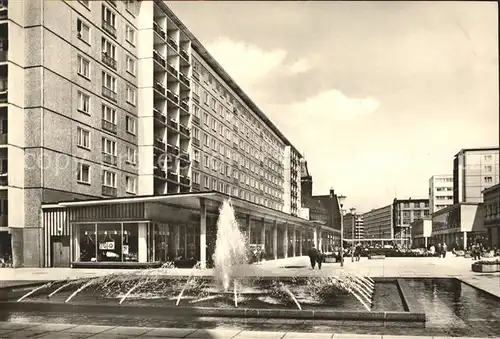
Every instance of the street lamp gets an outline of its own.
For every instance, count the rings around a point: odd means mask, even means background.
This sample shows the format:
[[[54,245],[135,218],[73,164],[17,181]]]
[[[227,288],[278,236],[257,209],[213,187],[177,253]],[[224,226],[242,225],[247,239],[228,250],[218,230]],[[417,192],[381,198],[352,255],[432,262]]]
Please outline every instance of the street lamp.
[[[351,257],[353,263],[354,261],[354,238],[355,220],[355,216],[356,208],[352,207],[350,210],[351,214],[351,217],[353,221],[352,223],[351,246]]]
[[[344,210],[341,208],[343,208],[343,204],[347,196],[339,195],[338,194],[337,199],[341,216],[341,223],[340,238],[341,242],[340,247],[340,261],[341,267],[343,267],[344,261],[343,254],[344,256],[343,249],[343,214]]]

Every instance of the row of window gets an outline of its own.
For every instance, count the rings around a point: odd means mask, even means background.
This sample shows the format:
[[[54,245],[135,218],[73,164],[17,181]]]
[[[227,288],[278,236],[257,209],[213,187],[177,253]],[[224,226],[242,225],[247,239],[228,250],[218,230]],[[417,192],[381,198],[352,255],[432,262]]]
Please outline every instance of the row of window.
[[[406,202],[404,203],[403,204],[403,208],[427,208],[429,207],[429,203],[427,202],[418,202],[410,203]]]
[[[205,147],[211,147],[214,152],[219,152],[221,156],[225,156],[227,159],[231,159],[238,164],[239,164],[257,175],[263,176],[266,180],[270,180],[274,184],[281,187],[283,184],[282,174],[278,177],[276,174],[265,171],[263,167],[258,164],[255,160],[253,161],[247,157],[245,157],[237,151],[232,151],[230,146],[225,145],[221,142],[214,138],[210,139],[210,137],[205,133],[203,143]],[[200,152],[197,148],[193,148],[193,157],[199,161],[200,156]],[[268,169],[271,162],[267,159],[265,159],[264,166],[267,164]],[[193,127],[193,137],[196,133],[197,129]]]
[[[78,163],[77,172],[77,182],[83,184],[91,185],[91,165],[84,163]],[[101,176],[101,186],[117,189],[117,180],[118,174],[112,171],[104,169]],[[132,194],[136,194],[137,190],[137,181],[135,177],[129,175],[125,175],[126,192]]]
[[[420,217],[422,214],[426,216],[429,215],[429,211],[427,210],[422,211],[416,210],[414,211],[405,211],[403,212],[403,216],[404,218],[408,218],[412,216],[416,218]]]
[[[451,196],[435,196],[435,199],[438,200],[452,200],[453,198],[452,194]]]
[[[117,143],[115,140],[112,140],[107,137],[102,137],[101,152],[102,150],[103,155],[108,155],[113,157],[109,157],[103,156],[103,160],[107,163],[116,166],[118,162]],[[80,127],[77,127],[77,146],[91,151],[91,133],[90,131]],[[126,151],[124,155],[127,164],[136,165],[137,153],[137,149],[126,144]]]
[[[103,96],[116,102],[117,100],[117,78],[109,72],[102,70],[101,74],[102,86],[102,94]],[[77,55],[77,74],[90,81],[91,81],[91,73],[90,68],[91,63],[89,59],[81,55]],[[137,91],[132,85],[126,84],[126,102],[131,105],[136,105]]]
[[[116,109],[107,104],[101,104],[101,117],[103,121],[109,123],[109,125],[103,124],[103,127],[107,130],[116,134],[117,118],[118,114]],[[91,96],[81,91],[77,91],[77,109],[78,111],[87,115],[92,115],[91,106]],[[126,132],[133,135],[137,134],[136,118],[126,114],[125,118]]]
[[[203,189],[208,190],[215,190],[241,198],[251,202],[263,205],[270,208],[276,209],[281,211],[283,207],[282,203],[269,199],[259,194],[256,194],[241,187],[237,186],[233,186],[215,178],[211,178],[207,175],[203,175]],[[192,179],[193,177],[193,182],[197,183],[201,185],[201,174],[197,172],[193,172]]]
[[[274,156],[274,157],[279,158],[282,156],[284,149],[283,143],[270,133],[264,124],[259,123],[255,117],[230,95],[228,91],[220,84],[214,85],[215,78],[207,72],[207,74],[204,78],[204,83],[206,84],[206,88],[203,92],[203,101],[206,107],[210,106],[214,112],[219,112],[220,115],[223,115],[223,108],[220,102],[216,98],[218,94],[239,111],[242,117],[246,118],[246,122],[251,131],[257,131],[259,135],[262,133],[263,137],[261,138],[266,144],[272,146],[265,150]],[[193,91],[196,95],[201,96],[201,91],[199,85],[193,80]],[[193,73],[199,73],[198,70],[202,65],[195,59],[193,61]],[[213,96],[209,94],[210,86],[215,95]],[[210,77],[214,80],[212,81],[207,77]],[[245,120],[241,120],[242,123]]]
[[[204,80],[205,84],[211,87],[213,92],[218,94],[233,106],[237,108],[246,119],[253,129],[260,131],[262,131],[266,142],[283,153],[284,147],[282,142],[271,133],[254,115],[244,108],[242,103],[229,93],[229,92],[198,60],[194,59],[193,62],[193,71],[199,74],[201,74]]]
[[[453,187],[438,187],[437,186],[436,191],[440,192],[441,191],[453,191]]]

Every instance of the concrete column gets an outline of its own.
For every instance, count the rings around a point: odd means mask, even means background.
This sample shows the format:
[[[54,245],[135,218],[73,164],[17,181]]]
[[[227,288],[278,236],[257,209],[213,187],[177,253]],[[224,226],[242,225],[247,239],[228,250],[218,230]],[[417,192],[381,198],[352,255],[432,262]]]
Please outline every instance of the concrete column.
[[[303,254],[303,231],[301,228],[299,231],[299,255],[302,256]]]
[[[251,228],[250,215],[247,214],[246,217],[246,227],[248,234],[248,243],[251,244],[252,242],[252,240],[251,235],[252,237]]]
[[[467,232],[463,232],[463,247],[464,251],[467,250]]]
[[[287,258],[288,256],[288,225],[286,222],[283,236],[283,242],[284,258]]]
[[[263,217],[261,220],[260,241],[260,242],[264,247],[264,251],[265,249],[265,220]]]
[[[138,226],[138,262],[142,263],[146,263],[147,261],[148,248],[147,247],[147,229],[148,223],[139,223]]]
[[[292,239],[293,257],[297,256],[296,245],[297,240],[296,233],[296,226],[293,226],[292,231]]]
[[[318,244],[318,249],[323,252],[323,233],[320,229],[319,233]]]
[[[206,266],[206,260],[207,262],[206,251],[207,247],[206,242],[206,220],[207,222],[206,208],[205,199],[204,198],[200,198],[200,263],[201,261],[200,268],[205,270]]]
[[[277,252],[278,243],[277,239],[278,235],[278,228],[276,220],[273,223],[273,237],[272,235],[273,241],[273,256],[275,260],[278,259],[278,250]]]
[[[424,237],[424,246],[426,250],[428,246],[428,237]]]
[[[174,257],[176,257],[178,256],[178,252],[180,247],[180,227],[179,225],[175,225],[174,244]]]
[[[317,249],[318,247],[318,233],[316,228],[314,228],[313,233],[313,239],[314,247],[315,245]]]

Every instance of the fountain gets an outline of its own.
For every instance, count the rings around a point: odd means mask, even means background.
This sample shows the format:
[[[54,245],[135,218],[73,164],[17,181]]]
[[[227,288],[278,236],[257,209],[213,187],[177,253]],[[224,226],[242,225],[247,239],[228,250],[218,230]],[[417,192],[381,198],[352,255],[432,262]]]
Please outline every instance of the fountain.
[[[173,267],[170,262],[157,269],[138,270],[92,278],[75,279],[58,282],[49,282],[30,291],[16,301],[37,300],[37,296],[43,291],[54,288],[45,300],[56,303],[61,294],[63,299],[59,303],[68,303],[78,297],[81,302],[95,302],[95,295],[102,300],[116,300],[120,307],[134,306],[151,307],[161,307],[180,306],[182,300],[188,300],[188,304],[195,304],[204,307],[211,307],[217,310],[234,310],[226,314],[233,317],[237,308],[245,314],[245,309],[279,309],[286,312],[293,304],[299,311],[316,309],[325,310],[345,307],[339,298],[353,298],[359,306],[350,302],[349,307],[356,309],[361,306],[369,313],[372,308],[375,283],[371,278],[344,273],[340,270],[332,272],[332,277],[308,277],[288,279],[282,278],[266,278],[264,269],[247,263],[247,243],[235,217],[235,213],[230,201],[226,200],[221,204],[217,226],[217,236],[214,257],[214,276],[204,277],[194,273],[200,268],[200,261],[192,268],[189,275],[175,279],[169,276]],[[196,306],[181,306],[179,310],[193,308]]]

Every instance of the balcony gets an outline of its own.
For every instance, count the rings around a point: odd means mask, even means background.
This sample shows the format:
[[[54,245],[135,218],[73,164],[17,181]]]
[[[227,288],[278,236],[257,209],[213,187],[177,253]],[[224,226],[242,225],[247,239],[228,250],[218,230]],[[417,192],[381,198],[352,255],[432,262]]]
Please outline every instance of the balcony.
[[[200,145],[200,140],[196,138],[192,138],[192,141],[193,145],[199,147]]]
[[[117,63],[115,59],[110,56],[107,52],[102,52],[102,62],[106,65],[110,67],[115,70],[117,69]]]
[[[7,20],[8,16],[8,2],[6,1],[1,1],[0,4],[0,20]]]
[[[178,156],[180,152],[179,148],[175,146],[168,144],[167,145],[167,154],[172,154],[170,155]]]
[[[106,196],[110,196],[114,197],[117,196],[117,190],[116,188],[103,185],[102,186],[102,195]]]
[[[238,149],[238,144],[235,142],[233,142],[233,147],[234,149]]]
[[[238,132],[239,129],[238,128],[235,124],[233,127],[233,130],[236,132]]]
[[[199,104],[200,103],[200,99],[199,95],[193,92],[192,95],[192,97],[193,101],[194,101]]]
[[[190,129],[182,124],[179,125],[180,132],[188,137],[190,137]]]
[[[192,116],[192,122],[198,125],[200,125],[200,118],[196,116]]]
[[[104,119],[102,119],[102,129],[112,133],[115,134],[117,133],[117,125],[114,123],[107,121]]]
[[[190,162],[190,157],[189,153],[188,153],[185,151],[181,151],[180,157],[179,158],[181,162]]]
[[[187,99],[182,99],[180,105],[180,107],[184,110],[189,113],[189,105],[186,101],[190,99],[185,100]]]
[[[179,127],[179,126],[178,122],[174,120],[169,117],[168,116],[167,122],[167,126],[174,130],[174,131],[178,131]]]
[[[166,36],[166,34],[164,30],[159,26],[157,22],[153,22],[153,28],[156,33],[163,39],[165,40]]]
[[[178,104],[179,102],[179,97],[175,94],[169,90],[167,90],[167,98],[174,102],[174,103]]]
[[[158,110],[155,108],[154,107],[153,112],[154,119],[164,125],[166,124],[166,121],[167,117]]]
[[[178,77],[178,72],[175,68],[175,67],[170,64],[167,64],[167,71],[169,72],[176,77]]]
[[[111,100],[116,102],[117,100],[117,93],[110,89],[104,86],[102,88],[102,95],[107,98]]]
[[[199,161],[194,160],[192,163],[193,167],[195,168],[199,168]]]
[[[0,186],[8,186],[8,176],[5,172],[4,174],[0,174]]]
[[[158,139],[155,139],[153,144],[155,148],[156,148],[164,152],[166,148],[166,146],[165,142],[161,139],[157,138]]]
[[[193,182],[192,185],[192,191],[200,191],[200,184]]]
[[[155,49],[153,52],[153,59],[159,63],[162,67],[165,67],[166,65],[166,61],[164,57],[159,54]]]
[[[181,184],[186,186],[190,186],[191,182],[189,178],[184,176],[180,176],[180,182]]]
[[[164,171],[161,169],[157,167],[154,167],[153,174],[154,176],[162,179],[166,179],[166,175],[165,171]]]
[[[7,144],[8,140],[8,134],[6,133],[0,133],[0,145],[4,145]]]
[[[163,95],[165,95],[166,91],[166,90],[165,86],[161,83],[160,82],[156,82],[155,85],[154,89],[161,93]]]
[[[174,50],[178,51],[178,49],[179,49],[177,44],[173,38],[167,35],[166,38],[167,42]]]
[[[193,69],[192,76],[195,80],[200,81],[200,76],[198,72],[194,70]]]
[[[237,161],[233,159],[232,162],[233,166],[237,167],[238,166],[238,162]]]
[[[179,78],[181,82],[183,82],[188,88],[190,85],[190,80],[183,74],[179,72]]]
[[[177,173],[169,172],[167,172],[167,180],[171,181],[175,183],[178,183],[178,177]]]
[[[190,58],[189,60],[189,55],[185,50],[181,49],[180,54],[185,60],[189,62]]]
[[[117,165],[117,156],[115,155],[103,152],[102,155],[102,162],[110,165],[115,166]]]
[[[116,28],[105,20],[102,20],[102,28],[108,33],[115,38],[116,38]]]

